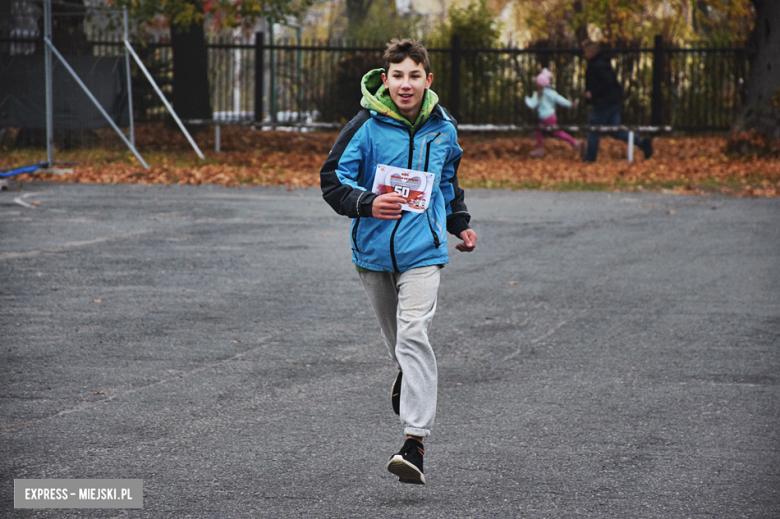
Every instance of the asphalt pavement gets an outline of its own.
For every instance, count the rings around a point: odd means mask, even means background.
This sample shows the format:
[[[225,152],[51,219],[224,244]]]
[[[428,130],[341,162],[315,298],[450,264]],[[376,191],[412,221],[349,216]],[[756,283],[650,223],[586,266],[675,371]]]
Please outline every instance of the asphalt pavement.
[[[3,517],[294,518],[779,518],[780,504],[780,200],[631,193],[468,190],[466,198],[479,239],[475,253],[458,253],[451,238],[431,336],[439,363],[439,407],[432,436],[426,441],[426,486],[401,485],[384,467],[404,439],[390,404],[389,393],[395,374],[350,258],[349,221],[326,206],[318,190],[34,183],[0,194],[0,512]],[[143,509],[14,509],[13,479],[143,479]]]

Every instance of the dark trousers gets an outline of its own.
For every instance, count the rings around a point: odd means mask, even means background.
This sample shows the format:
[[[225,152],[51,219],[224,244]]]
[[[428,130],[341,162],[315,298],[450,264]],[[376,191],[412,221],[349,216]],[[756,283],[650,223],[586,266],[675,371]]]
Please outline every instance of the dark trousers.
[[[588,120],[590,125],[616,126],[621,124],[621,104],[615,104],[599,110],[594,109],[589,113]],[[588,132],[587,137],[587,153],[584,160],[587,162],[595,162],[597,157],[600,138],[600,133],[596,132]],[[628,143],[628,133],[624,131],[616,131],[606,134],[612,137]],[[635,133],[634,140],[635,146],[642,148],[644,139]]]

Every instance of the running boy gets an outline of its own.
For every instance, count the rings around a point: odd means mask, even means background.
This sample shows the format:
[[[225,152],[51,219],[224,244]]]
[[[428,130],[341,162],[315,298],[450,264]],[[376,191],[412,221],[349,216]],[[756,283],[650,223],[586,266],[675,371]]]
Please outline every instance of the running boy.
[[[463,252],[474,251],[478,235],[469,227],[470,217],[464,202],[464,191],[458,187],[457,172],[462,152],[457,142],[457,123],[438,103],[438,97],[430,88],[433,78],[426,49],[414,40],[392,40],[384,53],[385,69],[370,70],[363,78],[361,84],[363,110],[343,129],[321,170],[321,185],[324,199],[337,213],[352,218],[351,235],[352,259],[376,316],[389,353],[399,370],[392,390],[392,404],[402,423],[406,440],[401,450],[392,456],[386,468],[402,482],[424,484],[423,459],[423,438],[429,435],[435,416],[437,397],[437,369],[435,356],[427,336],[436,307],[441,266],[449,262],[445,229],[462,240],[455,248]],[[393,179],[380,177],[380,184],[391,185],[390,192],[372,193],[377,169],[381,165],[399,168]],[[430,183],[430,198],[426,201],[410,201],[409,192],[423,183]]]

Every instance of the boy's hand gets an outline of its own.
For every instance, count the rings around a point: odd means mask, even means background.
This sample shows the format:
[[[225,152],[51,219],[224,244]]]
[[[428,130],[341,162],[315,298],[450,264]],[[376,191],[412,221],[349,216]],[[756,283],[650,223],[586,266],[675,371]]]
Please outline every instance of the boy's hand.
[[[460,237],[464,242],[456,245],[456,249],[462,252],[470,252],[475,249],[477,240],[477,236],[475,232],[471,229],[467,229],[460,233]]]
[[[388,220],[396,220],[401,218],[402,208],[401,210],[402,205],[407,203],[407,199],[396,193],[386,193],[376,197],[372,203],[372,215],[374,218]]]

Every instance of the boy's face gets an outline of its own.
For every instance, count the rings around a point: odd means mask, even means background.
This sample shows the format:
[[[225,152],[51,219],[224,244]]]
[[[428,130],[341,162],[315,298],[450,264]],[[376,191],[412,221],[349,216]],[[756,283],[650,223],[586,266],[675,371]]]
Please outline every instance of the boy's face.
[[[382,74],[383,83],[389,92],[392,100],[398,108],[400,113],[409,121],[414,123],[422,107],[425,91],[431,86],[433,79],[433,74],[426,75],[423,63],[417,64],[412,58],[408,57],[399,64],[390,64],[388,72]]]

